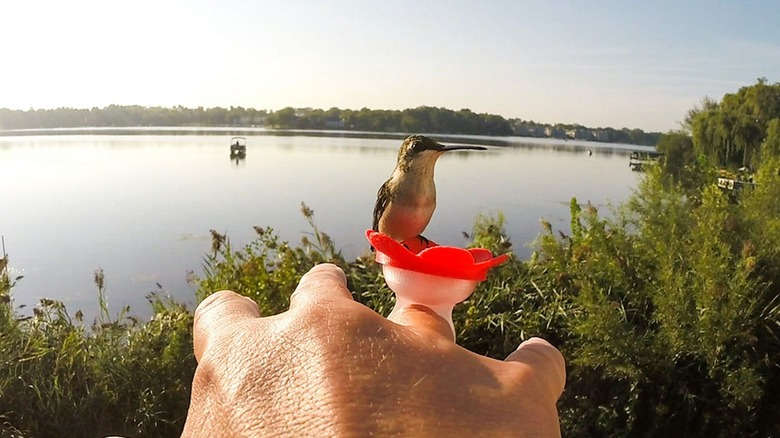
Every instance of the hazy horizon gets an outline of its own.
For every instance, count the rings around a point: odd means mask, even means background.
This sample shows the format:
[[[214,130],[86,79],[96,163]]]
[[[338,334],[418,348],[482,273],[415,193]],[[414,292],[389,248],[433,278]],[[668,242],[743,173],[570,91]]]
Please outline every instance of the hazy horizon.
[[[87,110],[91,110],[95,108],[102,110],[112,105],[129,107],[136,106],[148,108],[165,108],[172,109],[180,105],[168,106],[170,107],[138,105],[128,104],[129,105],[110,104],[103,107],[80,108],[70,107],[42,108],[12,109],[0,107],[0,110],[25,111],[47,111],[60,109]],[[599,129],[603,129],[610,128],[618,130],[623,129],[635,129],[638,127],[628,126],[589,126],[578,124],[584,128]],[[247,107],[242,108],[263,111],[270,113],[281,110],[288,107],[274,109]],[[567,124],[562,122],[544,122],[528,119],[521,119],[524,121],[532,121],[536,123],[553,125],[560,124]],[[319,108],[306,107],[302,108],[293,108],[296,109],[327,110],[334,107]],[[201,107],[206,110],[218,107],[197,106],[191,107],[187,107],[181,106],[188,109],[195,109]],[[384,108],[367,108],[372,111],[395,111]],[[343,110],[359,111],[363,108],[337,108]],[[501,114],[489,114],[500,116],[507,120],[512,120],[516,118],[507,117]],[[444,108],[450,110],[457,111],[461,109]],[[403,111],[412,108],[404,108],[396,111]],[[222,106],[222,108],[228,109],[232,106]],[[60,128],[40,128],[43,129],[62,129]],[[643,131],[650,133],[659,131]],[[86,125],[82,128],[89,128],[90,126]],[[470,108],[460,108],[462,109],[471,110]],[[239,107],[239,105],[231,105],[234,107]],[[578,123],[570,123],[575,126]],[[206,125],[197,125],[200,126],[208,126]]]
[[[120,4],[90,0],[13,0],[0,7],[0,37],[5,42],[0,73],[0,108],[27,110],[31,108],[87,108],[117,105],[208,107],[238,106],[271,110],[293,107],[403,110],[423,106],[463,109],[550,124],[578,124],[590,127],[626,127],[663,132],[676,128],[687,112],[705,97],[717,99],[765,76],[771,83],[780,80],[780,8],[771,2],[712,3],[701,0],[687,2],[615,3],[605,1],[528,3],[505,0],[478,3],[465,1],[391,2],[341,0],[325,3],[306,1],[205,0],[200,2],[143,0]]]

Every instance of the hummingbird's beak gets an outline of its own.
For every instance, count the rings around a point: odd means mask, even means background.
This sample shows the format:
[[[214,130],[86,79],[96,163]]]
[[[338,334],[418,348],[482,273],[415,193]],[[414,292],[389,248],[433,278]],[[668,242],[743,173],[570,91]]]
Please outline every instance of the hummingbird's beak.
[[[456,150],[487,150],[487,148],[479,146],[442,146],[439,150],[439,151],[444,152]]]

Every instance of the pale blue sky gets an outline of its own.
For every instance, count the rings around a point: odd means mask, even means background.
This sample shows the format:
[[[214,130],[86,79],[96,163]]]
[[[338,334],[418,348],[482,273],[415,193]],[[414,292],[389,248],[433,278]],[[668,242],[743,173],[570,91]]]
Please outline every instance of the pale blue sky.
[[[370,1],[139,0],[118,2],[103,0],[4,0],[0,5],[0,108],[101,107],[112,103],[154,106],[240,106],[277,110],[286,107],[401,109],[423,105],[472,110],[549,123],[578,123],[592,127],[625,127],[664,131],[676,128],[687,111],[707,95],[717,99],[764,76],[771,82],[780,81],[780,1]]]

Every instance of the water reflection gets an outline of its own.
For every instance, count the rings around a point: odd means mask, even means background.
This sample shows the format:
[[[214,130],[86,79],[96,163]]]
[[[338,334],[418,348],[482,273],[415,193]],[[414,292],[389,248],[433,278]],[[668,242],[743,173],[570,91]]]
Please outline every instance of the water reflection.
[[[0,137],[51,135],[65,134],[73,136],[79,135],[100,136],[133,136],[137,137],[145,135],[186,136],[211,136],[215,135],[253,137],[273,137],[277,139],[286,137],[307,138],[325,138],[342,139],[381,140],[396,141],[398,145],[409,134],[398,132],[379,132],[320,130],[286,130],[261,127],[106,127],[102,128],[65,128],[12,130],[0,131]],[[640,151],[653,153],[654,147],[614,143],[604,143],[595,141],[507,136],[499,137],[476,135],[462,135],[423,133],[443,143],[453,143],[469,145],[540,148],[559,150],[589,150],[607,153]]]
[[[231,136],[242,135],[242,131],[224,130],[215,135],[194,135],[190,130],[172,135],[109,135],[107,130],[95,135],[0,136],[0,186],[14,189],[4,191],[0,223],[13,268],[26,275],[13,290],[18,304],[35,304],[41,296],[63,300],[74,310],[80,308],[90,315],[97,301],[91,273],[100,265],[104,270],[111,310],[129,304],[139,313],[146,309],[144,295],[161,285],[179,299],[193,301],[192,290],[186,280],[188,271],[201,272],[202,256],[209,251],[209,239],[180,237],[205,235],[212,229],[228,234],[234,247],[240,247],[254,238],[253,226],[273,227],[282,239],[295,243],[310,227],[300,213],[301,201],[313,209],[319,228],[327,232],[349,258],[368,250],[363,233],[370,226],[376,191],[392,172],[403,134],[378,135],[373,138],[328,133],[271,135],[267,132],[245,132],[251,159],[231,157],[230,164],[224,162]],[[538,235],[543,217],[556,229],[567,231],[569,199],[574,195],[582,205],[591,202],[605,214],[607,201],[621,202],[630,194],[640,176],[630,171],[622,148],[590,144],[591,157],[580,144],[549,145],[543,142],[507,138],[487,140],[477,137],[433,137],[443,142],[488,146],[488,151],[456,151],[442,156],[436,167],[438,207],[426,234],[441,244],[464,245],[463,231],[469,232],[476,214],[502,212],[516,252],[522,259],[531,252],[525,245]]]
[[[231,155],[230,160],[234,165],[234,167],[242,167],[242,168],[246,166],[246,157],[245,155],[243,156],[232,156]]]

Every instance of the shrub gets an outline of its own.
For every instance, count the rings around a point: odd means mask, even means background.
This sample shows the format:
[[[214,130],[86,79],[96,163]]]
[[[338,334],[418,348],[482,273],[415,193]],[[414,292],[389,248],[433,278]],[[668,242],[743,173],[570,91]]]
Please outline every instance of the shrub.
[[[550,232],[541,237],[539,253],[530,269],[545,278],[547,289],[560,288],[567,300],[568,315],[556,329],[565,334],[560,346],[569,363],[569,381],[560,405],[563,424],[569,435],[729,436],[776,435],[780,424],[771,413],[780,407],[771,387],[780,378],[778,348],[778,274],[774,267],[780,264],[777,247],[762,244],[780,236],[771,231],[778,221],[778,200],[760,191],[775,193],[780,186],[765,179],[766,186],[736,203],[710,183],[693,196],[678,185],[665,183],[658,168],[648,174],[635,196],[610,220],[599,217],[595,210],[584,212],[572,201],[572,235],[558,240]]]

